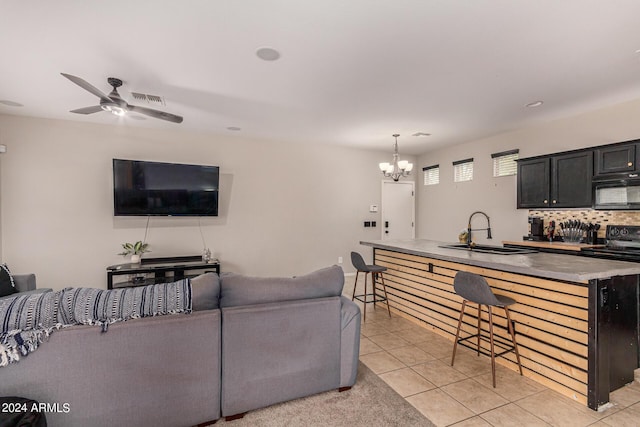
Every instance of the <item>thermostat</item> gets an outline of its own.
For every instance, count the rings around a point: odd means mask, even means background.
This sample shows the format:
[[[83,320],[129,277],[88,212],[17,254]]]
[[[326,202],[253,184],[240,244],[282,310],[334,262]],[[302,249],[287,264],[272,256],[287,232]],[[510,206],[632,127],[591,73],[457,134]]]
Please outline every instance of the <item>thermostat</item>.
[[[378,212],[378,206],[376,205],[370,205],[370,210],[368,210],[372,213]]]

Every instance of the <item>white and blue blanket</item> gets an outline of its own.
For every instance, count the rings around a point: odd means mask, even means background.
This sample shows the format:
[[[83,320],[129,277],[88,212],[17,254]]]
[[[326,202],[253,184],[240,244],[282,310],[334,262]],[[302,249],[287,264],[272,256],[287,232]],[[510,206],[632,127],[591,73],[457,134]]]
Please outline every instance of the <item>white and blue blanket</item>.
[[[137,318],[169,314],[190,313],[192,308],[191,288],[188,278],[174,282],[138,287],[104,290],[89,288],[67,288],[60,291],[25,295],[0,300],[0,367],[20,361],[20,356],[26,356],[33,351],[57,329],[80,324],[101,326],[103,332],[107,331],[108,326],[113,323]]]

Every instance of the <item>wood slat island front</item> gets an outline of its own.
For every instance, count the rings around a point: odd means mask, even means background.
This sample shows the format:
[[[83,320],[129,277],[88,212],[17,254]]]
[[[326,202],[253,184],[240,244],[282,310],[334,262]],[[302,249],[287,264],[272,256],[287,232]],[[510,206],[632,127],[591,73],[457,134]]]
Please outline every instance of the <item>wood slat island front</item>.
[[[635,307],[635,329],[623,339],[632,341],[625,364],[633,366],[624,368],[633,381],[633,370],[639,366],[638,359],[637,296],[639,268],[628,263],[607,265],[616,268],[629,267],[623,273],[636,273],[608,278],[587,279],[591,274],[568,275],[572,280],[541,277],[540,266],[549,260],[540,260],[540,256],[576,259],[570,255],[536,254],[530,259],[516,259],[509,255],[497,255],[506,258],[515,266],[504,265],[483,254],[463,254],[457,257],[454,249],[432,250],[433,254],[421,253],[411,245],[401,244],[394,249],[392,243],[361,242],[374,248],[374,263],[387,267],[385,281],[391,310],[397,314],[450,339],[453,343],[462,300],[453,290],[453,278],[458,271],[467,271],[484,276],[495,292],[512,298],[518,302],[510,308],[515,328],[524,374],[542,384],[594,409],[608,401],[609,391],[619,387],[617,379],[610,379],[610,363],[611,327],[607,300],[602,308],[602,289],[606,289],[605,298],[618,298],[612,290],[622,288],[626,299],[635,297],[635,301],[624,303]],[[494,314],[498,346],[506,350],[509,340],[506,319],[499,309]],[[468,307],[463,320],[463,330],[470,335],[475,333],[477,308]],[[496,361],[513,370],[518,371],[514,353],[507,353]],[[537,266],[537,276],[511,271],[530,261]],[[488,337],[488,316],[485,308],[482,312],[482,333]],[[489,343],[482,340],[483,351],[488,352]]]

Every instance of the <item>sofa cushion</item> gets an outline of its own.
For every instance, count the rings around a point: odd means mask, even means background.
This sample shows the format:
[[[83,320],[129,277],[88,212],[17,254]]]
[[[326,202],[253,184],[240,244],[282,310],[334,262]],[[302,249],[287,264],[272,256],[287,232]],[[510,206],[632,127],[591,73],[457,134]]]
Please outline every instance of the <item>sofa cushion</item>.
[[[341,295],[344,283],[344,273],[340,266],[334,265],[302,276],[290,278],[267,278],[253,277],[236,274],[226,274],[221,277],[220,307],[228,307],[276,302],[328,297]]]
[[[10,295],[18,292],[16,288],[14,283],[13,278],[6,264],[0,264],[0,297]]]
[[[269,405],[338,388],[340,381],[340,362],[341,340],[340,317],[340,297],[319,298],[222,308],[222,389],[221,404],[223,416],[231,416]],[[290,425],[301,425],[293,421]]]
[[[207,310],[219,308],[220,286],[219,276],[215,273],[210,272],[203,274],[191,279],[190,280],[192,291],[192,307],[193,311]]]

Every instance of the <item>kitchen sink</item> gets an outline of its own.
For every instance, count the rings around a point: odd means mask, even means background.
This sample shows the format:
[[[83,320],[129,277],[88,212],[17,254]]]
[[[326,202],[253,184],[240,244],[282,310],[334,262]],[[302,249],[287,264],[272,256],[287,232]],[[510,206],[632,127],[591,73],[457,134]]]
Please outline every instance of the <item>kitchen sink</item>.
[[[538,252],[534,249],[516,248],[487,245],[474,245],[471,249],[467,244],[459,243],[461,244],[456,244],[440,245],[439,247],[443,248],[463,250],[482,253],[499,254],[503,254],[507,255],[512,254],[522,254],[533,253]]]

